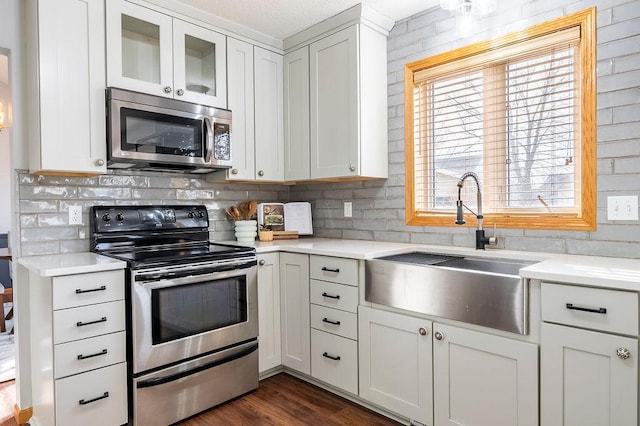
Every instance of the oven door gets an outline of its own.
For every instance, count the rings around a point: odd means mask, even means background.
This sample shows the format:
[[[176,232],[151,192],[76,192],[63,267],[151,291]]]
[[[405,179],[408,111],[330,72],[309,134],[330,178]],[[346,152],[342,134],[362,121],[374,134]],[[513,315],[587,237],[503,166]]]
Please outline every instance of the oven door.
[[[254,260],[242,264],[220,268],[203,266],[191,269],[186,265],[133,272],[131,285],[132,299],[132,328],[133,375],[200,356],[258,337],[257,301],[257,272]],[[215,269],[231,269],[220,271]]]

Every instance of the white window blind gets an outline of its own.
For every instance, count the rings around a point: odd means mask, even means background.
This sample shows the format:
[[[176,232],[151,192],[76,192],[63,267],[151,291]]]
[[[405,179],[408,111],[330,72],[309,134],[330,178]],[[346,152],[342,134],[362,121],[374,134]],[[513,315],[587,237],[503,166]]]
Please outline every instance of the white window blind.
[[[414,185],[416,211],[454,212],[457,195],[457,182],[465,172],[472,171],[479,176],[482,189],[484,213],[534,212],[563,213],[579,213],[581,208],[580,119],[580,27],[568,29],[473,56],[460,59],[415,72],[413,81]],[[463,195],[465,204],[475,208],[475,185],[465,184]]]

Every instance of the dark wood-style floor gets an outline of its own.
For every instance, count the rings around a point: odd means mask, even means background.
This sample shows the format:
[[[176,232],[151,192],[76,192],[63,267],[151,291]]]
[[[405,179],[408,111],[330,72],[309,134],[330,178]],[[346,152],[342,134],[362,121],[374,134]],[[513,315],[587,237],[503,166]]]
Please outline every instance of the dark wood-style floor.
[[[181,426],[238,425],[319,425],[326,426],[349,425],[362,425],[383,426],[400,424],[331,393],[284,373],[280,374],[261,381],[257,390],[180,423]]]

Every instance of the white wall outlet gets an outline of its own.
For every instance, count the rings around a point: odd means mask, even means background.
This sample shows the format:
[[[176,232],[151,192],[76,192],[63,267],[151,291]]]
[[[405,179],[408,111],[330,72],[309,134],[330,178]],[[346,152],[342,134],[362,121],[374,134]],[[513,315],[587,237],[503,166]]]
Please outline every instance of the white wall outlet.
[[[613,221],[623,221],[621,220],[629,221],[638,220],[638,196],[609,196],[607,199],[607,204],[608,220]]]
[[[348,217],[348,218],[352,217],[352,202],[350,201],[345,201],[344,204],[344,217]]]
[[[81,225],[82,223],[82,207],[80,206],[69,206],[68,212],[69,216],[69,224],[72,225]]]

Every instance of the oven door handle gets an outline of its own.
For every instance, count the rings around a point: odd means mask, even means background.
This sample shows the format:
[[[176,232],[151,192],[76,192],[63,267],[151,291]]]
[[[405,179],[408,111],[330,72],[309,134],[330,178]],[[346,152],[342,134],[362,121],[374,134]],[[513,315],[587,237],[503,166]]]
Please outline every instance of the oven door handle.
[[[146,274],[140,274],[135,276],[135,281],[141,281],[145,282],[150,281],[156,281],[187,277],[197,275],[204,275],[212,273],[246,269],[257,265],[257,260],[251,260],[253,261],[237,264],[231,264],[207,268],[178,271],[172,272],[166,272],[168,271]]]
[[[158,386],[164,384],[178,380],[217,366],[230,362],[248,355],[258,349],[258,344],[257,342],[242,350],[227,357],[204,364],[195,368],[166,376],[141,381],[136,384],[136,388],[142,388]]]

